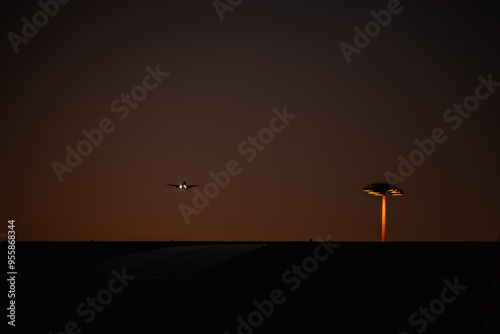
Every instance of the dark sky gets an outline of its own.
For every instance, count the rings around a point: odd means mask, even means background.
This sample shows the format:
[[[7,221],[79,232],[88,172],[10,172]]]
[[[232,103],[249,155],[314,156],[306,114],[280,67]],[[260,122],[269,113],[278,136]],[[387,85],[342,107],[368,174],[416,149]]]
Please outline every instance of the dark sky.
[[[435,128],[442,128],[447,139],[402,182],[395,183],[406,191],[404,197],[388,198],[387,237],[388,241],[497,241],[500,232],[499,215],[500,87],[479,88],[480,95],[489,94],[467,118],[446,110],[474,95],[481,76],[500,83],[499,12],[493,1],[401,1],[399,11],[348,63],[339,45],[343,42],[353,45],[356,26],[363,30],[366,23],[374,20],[370,12],[386,9],[389,1],[297,1],[245,0],[226,13],[221,21],[211,1],[72,1],[59,7],[59,11],[15,52],[8,33],[21,35],[24,15],[30,23],[40,7],[36,1],[15,2],[2,9],[2,125],[2,233],[7,229],[7,219],[16,219],[17,240],[305,240],[328,237],[342,241],[380,241],[380,198],[370,197],[360,190],[370,182],[385,182],[384,172],[398,173],[399,155],[407,159],[417,147],[414,141],[428,139]],[[242,170],[186,224],[179,210],[180,203],[193,207],[194,191],[182,192],[163,184],[184,181],[205,185],[211,181],[209,173],[224,170],[230,160],[236,160]],[[54,161],[66,165],[66,146],[76,149],[79,142],[86,139],[81,130],[97,129],[102,119],[109,119],[115,130],[103,136],[101,143],[59,182],[52,165]],[[238,150],[239,145],[270,125],[274,108],[281,113],[286,105],[287,113],[296,115],[250,163]],[[133,91],[140,95],[147,66],[169,73],[124,119],[125,102],[117,102],[122,111],[115,113],[110,104]]]

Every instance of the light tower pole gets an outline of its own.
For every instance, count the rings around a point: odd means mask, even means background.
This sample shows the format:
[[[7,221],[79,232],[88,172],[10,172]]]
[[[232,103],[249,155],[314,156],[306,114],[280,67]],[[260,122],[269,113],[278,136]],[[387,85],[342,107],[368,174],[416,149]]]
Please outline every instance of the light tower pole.
[[[378,196],[382,196],[382,226],[381,241],[383,242],[385,241],[386,221],[386,202],[387,192],[393,196],[403,196],[403,190],[392,185],[387,183],[371,183],[362,190],[370,195]]]
[[[382,232],[381,241],[384,242],[385,240],[386,219],[386,196],[384,193],[382,200]]]

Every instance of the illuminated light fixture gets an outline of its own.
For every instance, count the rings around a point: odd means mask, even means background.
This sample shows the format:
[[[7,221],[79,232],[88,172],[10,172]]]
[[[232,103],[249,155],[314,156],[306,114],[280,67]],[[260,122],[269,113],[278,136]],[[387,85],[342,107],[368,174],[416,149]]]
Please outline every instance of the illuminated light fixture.
[[[370,195],[378,196],[382,196],[382,232],[381,241],[384,242],[385,240],[386,216],[386,194],[388,193],[394,196],[403,196],[403,189],[398,188],[392,184],[384,183],[371,183],[362,190]]]

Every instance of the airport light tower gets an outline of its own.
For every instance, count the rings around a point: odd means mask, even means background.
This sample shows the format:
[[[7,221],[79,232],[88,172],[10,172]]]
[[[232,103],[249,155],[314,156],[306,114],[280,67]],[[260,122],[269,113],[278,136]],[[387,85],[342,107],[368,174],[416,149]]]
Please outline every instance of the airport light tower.
[[[381,241],[384,242],[385,240],[386,218],[386,199],[387,193],[393,196],[403,196],[403,189],[398,188],[388,183],[371,183],[362,190],[370,195],[378,196],[382,196],[382,232]]]

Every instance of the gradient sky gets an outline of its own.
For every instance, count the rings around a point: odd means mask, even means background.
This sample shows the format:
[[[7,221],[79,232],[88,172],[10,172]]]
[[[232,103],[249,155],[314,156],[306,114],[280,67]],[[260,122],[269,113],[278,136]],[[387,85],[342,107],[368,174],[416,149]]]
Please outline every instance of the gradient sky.
[[[500,87],[455,131],[442,118],[446,110],[475,92],[479,75],[500,81],[499,55],[500,13],[492,1],[402,1],[403,10],[348,63],[338,45],[342,42],[353,44],[355,26],[362,27],[373,19],[369,11],[386,9],[388,1],[283,1],[245,0],[220,20],[210,0],[186,1],[73,1],[61,6],[58,13],[15,53],[7,36],[10,32],[21,34],[23,15],[30,19],[40,8],[36,1],[4,5],[2,12],[2,123],[2,233],[7,230],[7,219],[16,219],[18,240],[305,240],[330,237],[340,241],[379,241],[381,200],[360,191],[370,182],[385,182],[384,171],[397,172],[399,154],[407,158],[416,147],[413,140],[429,138],[433,129],[442,128],[448,137],[405,181],[395,184],[403,188],[406,196],[388,199],[387,241],[478,241],[499,240],[499,199]],[[223,170],[229,160],[237,160],[243,169],[187,226],[177,206],[182,203],[192,206],[193,192],[182,192],[163,184],[184,181],[203,185],[211,181],[209,172]],[[80,131],[95,129],[103,118],[110,118],[116,128],[60,183],[51,165],[55,161],[65,164],[66,146],[74,147],[85,138]],[[268,125],[274,110],[286,106],[288,112],[297,115],[251,163],[238,153],[238,145]],[[111,103],[142,83],[148,65],[170,73],[123,121],[111,110]]]

